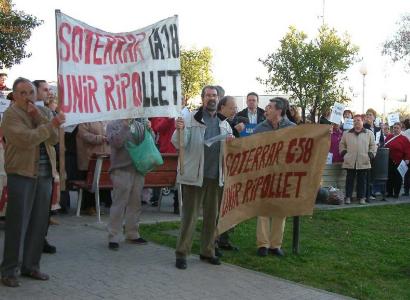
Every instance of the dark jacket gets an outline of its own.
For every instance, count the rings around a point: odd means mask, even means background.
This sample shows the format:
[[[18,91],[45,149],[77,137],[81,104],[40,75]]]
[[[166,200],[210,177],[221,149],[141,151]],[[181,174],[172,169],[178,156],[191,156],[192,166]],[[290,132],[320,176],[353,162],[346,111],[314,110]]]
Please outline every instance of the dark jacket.
[[[371,130],[370,124],[367,123],[363,125],[363,127],[373,132],[373,133],[376,139],[376,135],[380,130],[381,134],[380,132],[380,138],[379,145],[381,148],[384,144],[385,140],[385,138],[382,131],[381,131],[381,127],[373,126],[374,130],[375,131]]]
[[[319,124],[327,124],[331,125],[332,124],[326,117],[322,115],[319,120]]]
[[[266,119],[264,115],[265,111],[261,108],[257,107],[257,124],[258,124],[262,122]],[[237,116],[244,117],[244,118],[248,118],[248,108],[246,108],[241,111],[237,113]]]
[[[249,124],[249,119],[244,117],[238,116],[236,116],[232,119],[226,119],[230,126],[231,126],[233,133],[233,135],[237,138],[241,137],[240,136],[240,132],[238,132],[235,128],[236,125],[240,123]]]

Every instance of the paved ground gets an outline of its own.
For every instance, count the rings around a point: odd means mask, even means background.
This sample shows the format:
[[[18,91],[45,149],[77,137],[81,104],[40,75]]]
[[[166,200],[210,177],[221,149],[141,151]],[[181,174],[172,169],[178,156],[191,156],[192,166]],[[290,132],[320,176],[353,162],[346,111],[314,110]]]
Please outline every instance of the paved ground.
[[[360,205],[357,201],[353,201],[351,204],[347,205],[344,204],[340,205],[317,204],[316,203],[315,209],[326,210],[345,209],[363,207],[375,206],[394,205],[398,205],[406,203],[410,203],[410,197],[408,196],[402,196],[398,198],[400,199],[391,198],[387,198],[387,201],[383,201],[382,202],[381,197],[378,196],[375,200],[370,203],[366,203],[365,205]]]
[[[53,226],[50,231],[50,240],[59,248],[56,255],[43,255],[42,270],[52,276],[49,282],[39,282],[22,278],[22,287],[15,289],[0,286],[0,299],[165,299],[320,299],[346,299],[344,297],[230,265],[213,266],[199,261],[198,256],[192,256],[188,261],[188,269],[183,271],[174,268],[174,254],[172,249],[151,243],[144,246],[138,246],[122,243],[118,252],[108,250],[104,224],[95,224],[96,218],[66,216],[57,218],[62,222],[59,226]],[[151,222],[180,218],[168,212],[172,209],[170,201],[165,202],[160,214],[153,208],[144,208],[143,222]],[[3,244],[3,231],[0,231],[0,244]]]

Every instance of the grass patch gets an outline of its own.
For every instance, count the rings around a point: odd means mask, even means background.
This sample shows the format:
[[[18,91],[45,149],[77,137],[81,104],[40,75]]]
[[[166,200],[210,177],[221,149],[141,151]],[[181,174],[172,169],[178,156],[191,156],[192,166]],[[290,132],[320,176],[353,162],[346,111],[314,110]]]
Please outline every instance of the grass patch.
[[[231,237],[232,243],[240,247],[240,252],[231,252],[225,251],[222,261],[250,269],[329,291],[361,299],[410,299],[410,204],[374,207],[327,211],[316,211],[313,217],[301,217],[301,250],[299,255],[292,255],[292,219],[288,218],[286,226],[283,248],[287,255],[283,258],[270,257],[262,258],[256,256],[256,219],[252,219],[237,226]],[[179,229],[179,222],[150,225],[141,225],[141,232],[144,237],[151,241],[174,248],[176,243],[176,237],[169,232]],[[199,245],[197,237],[193,245],[193,253],[199,254]],[[199,232],[202,224],[198,222],[197,229]]]

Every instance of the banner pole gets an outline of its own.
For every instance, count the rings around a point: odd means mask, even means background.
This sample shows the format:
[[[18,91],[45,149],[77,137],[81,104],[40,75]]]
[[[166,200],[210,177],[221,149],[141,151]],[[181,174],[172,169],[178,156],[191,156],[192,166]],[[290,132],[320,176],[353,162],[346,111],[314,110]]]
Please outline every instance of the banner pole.
[[[300,216],[294,216],[293,219],[293,244],[292,246],[293,250],[293,254],[299,254],[300,236]]]
[[[59,130],[59,166],[60,186],[60,190],[65,192],[66,188],[66,179],[65,156],[65,145],[64,134],[65,136],[64,128],[60,127]],[[56,47],[57,69],[57,96],[60,89],[59,88],[58,74],[59,68],[58,42],[58,17],[61,13],[60,9],[56,9],[55,12],[55,22],[56,36],[55,34],[56,40]],[[61,109],[61,100],[60,102],[61,97],[59,95],[58,104],[58,110],[60,113]]]
[[[184,129],[178,129],[178,133],[179,149],[179,171],[180,175],[184,175],[184,137]]]

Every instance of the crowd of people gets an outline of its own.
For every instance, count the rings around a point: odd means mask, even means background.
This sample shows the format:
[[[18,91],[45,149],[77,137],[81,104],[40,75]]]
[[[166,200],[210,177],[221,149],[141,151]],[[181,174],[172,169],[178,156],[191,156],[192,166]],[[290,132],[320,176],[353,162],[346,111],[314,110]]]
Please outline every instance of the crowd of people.
[[[65,155],[67,180],[86,179],[89,162],[93,154],[109,155],[111,164],[110,173],[113,191],[101,191],[101,197],[110,211],[108,226],[108,249],[119,251],[122,231],[127,242],[139,245],[147,244],[146,240],[140,236],[138,228],[144,182],[144,176],[137,171],[126,147],[127,143],[139,144],[147,133],[146,127],[151,128],[155,135],[160,153],[176,153],[180,147],[184,147],[183,173],[178,170],[177,181],[182,187],[182,220],[175,253],[175,266],[179,269],[186,269],[198,217],[202,207],[203,221],[200,242],[200,260],[218,266],[221,262],[222,250],[239,251],[237,247],[230,242],[229,235],[234,229],[229,230],[220,236],[216,236],[217,221],[223,193],[223,156],[225,144],[236,138],[242,138],[246,128],[252,128],[253,134],[277,130],[302,124],[299,108],[281,97],[272,98],[264,109],[259,107],[259,95],[253,92],[248,93],[246,101],[247,107],[238,113],[234,96],[225,96],[222,86],[204,86],[201,93],[202,105],[197,109],[190,111],[185,108],[182,118],[153,118],[149,121],[131,119],[81,124],[65,132]],[[41,252],[56,253],[56,248],[48,243],[46,236],[49,223],[54,183],[58,179],[58,129],[65,121],[65,115],[56,111],[56,101],[51,95],[47,82],[43,80],[30,81],[19,77],[13,84],[11,98],[13,102],[2,116],[2,141],[5,146],[5,164],[8,192],[3,260],[0,268],[3,284],[12,287],[19,287],[18,273],[39,280],[48,280],[50,276],[40,271]],[[377,189],[377,184],[371,182],[370,171],[379,147],[390,148],[387,189],[388,196],[398,197],[402,186],[402,177],[396,168],[403,160],[408,166],[410,158],[410,120],[394,124],[391,133],[375,124],[376,112],[370,108],[365,115],[355,115],[350,111],[344,111],[344,118],[353,120],[353,129],[337,123],[332,126],[330,151],[334,163],[342,163],[347,172],[346,179],[345,203],[349,205],[353,194],[353,183],[356,178],[357,198],[362,205]],[[280,217],[257,217],[256,252],[261,258],[270,255],[283,256],[282,243],[286,218]],[[90,215],[95,213],[94,194],[85,191],[82,210]],[[61,212],[67,213],[70,207],[69,192],[63,191],[60,197]],[[206,146],[204,141],[220,135],[226,135],[226,141]],[[404,180],[405,195],[409,194],[409,171]],[[178,197],[174,197],[174,212],[179,213]],[[331,124],[327,115],[323,115],[319,123]],[[182,146],[179,139],[181,131],[184,137]],[[160,191],[155,190],[153,204]],[[23,258],[19,268],[20,249]]]
[[[356,183],[356,194],[360,204],[364,204],[375,199],[375,193],[380,192],[384,195],[387,191],[387,198],[399,198],[404,181],[404,191],[403,196],[409,196],[409,172],[407,172],[403,178],[398,169],[401,162],[408,166],[410,158],[410,120],[407,119],[402,122],[395,122],[390,133],[390,126],[386,123],[376,124],[376,110],[369,108],[364,115],[356,114],[355,116],[350,110],[346,110],[343,114],[345,120],[349,119],[353,119],[353,128],[346,128],[345,124],[333,124],[333,130],[331,136],[331,144],[330,151],[333,163],[342,163],[342,167],[347,170],[345,197],[345,204],[350,204],[353,192],[353,188]],[[380,150],[388,148],[388,164],[384,170],[388,183],[376,181],[373,168],[376,160],[380,158],[377,154],[382,155]],[[382,200],[387,200],[384,196]]]

